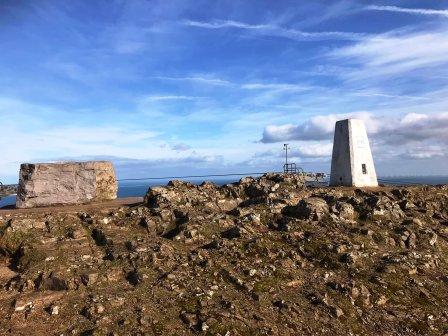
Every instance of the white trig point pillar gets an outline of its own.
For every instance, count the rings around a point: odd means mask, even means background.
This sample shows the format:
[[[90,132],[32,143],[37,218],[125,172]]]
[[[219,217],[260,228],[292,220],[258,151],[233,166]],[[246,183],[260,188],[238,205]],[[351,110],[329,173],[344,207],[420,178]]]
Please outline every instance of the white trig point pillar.
[[[335,128],[333,148],[331,168],[330,186],[342,186],[371,187],[378,186],[377,178],[366,130],[363,121],[358,119],[344,119],[336,122]]]

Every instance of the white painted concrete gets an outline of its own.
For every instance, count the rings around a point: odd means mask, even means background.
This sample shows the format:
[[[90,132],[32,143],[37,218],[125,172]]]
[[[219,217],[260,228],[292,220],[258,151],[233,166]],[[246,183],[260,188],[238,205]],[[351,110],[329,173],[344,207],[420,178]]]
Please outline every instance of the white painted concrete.
[[[359,187],[378,186],[376,174],[366,130],[363,121],[358,119],[347,119],[336,122],[335,128],[330,179],[330,186],[354,186]]]

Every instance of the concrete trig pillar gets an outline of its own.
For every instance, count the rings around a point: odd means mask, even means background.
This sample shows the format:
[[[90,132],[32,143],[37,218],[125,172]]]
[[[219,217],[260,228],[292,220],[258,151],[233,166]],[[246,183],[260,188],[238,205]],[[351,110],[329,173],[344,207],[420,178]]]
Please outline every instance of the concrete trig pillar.
[[[369,187],[378,186],[377,178],[366,130],[362,120],[354,119],[344,119],[336,122],[335,128],[333,148],[331,168],[330,186],[341,186]]]

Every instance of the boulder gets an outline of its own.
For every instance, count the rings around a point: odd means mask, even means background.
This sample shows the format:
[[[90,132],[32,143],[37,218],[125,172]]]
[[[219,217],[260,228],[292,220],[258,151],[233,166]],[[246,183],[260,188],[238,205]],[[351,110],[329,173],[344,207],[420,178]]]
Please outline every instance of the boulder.
[[[101,161],[90,161],[88,162],[50,163],[22,164],[20,169],[19,178],[19,186],[17,195],[16,206],[19,208],[29,208],[43,206],[70,204],[83,204],[95,201],[102,201],[115,199],[117,196],[117,183],[113,166],[111,162]]]
[[[315,197],[311,197],[299,201],[299,203],[295,206],[286,206],[283,212],[287,215],[303,219],[318,220],[322,219],[324,217],[329,214],[329,208],[327,203],[321,198]]]
[[[339,217],[349,220],[351,220],[355,219],[356,214],[353,205],[343,202],[337,202],[336,205],[336,207]]]

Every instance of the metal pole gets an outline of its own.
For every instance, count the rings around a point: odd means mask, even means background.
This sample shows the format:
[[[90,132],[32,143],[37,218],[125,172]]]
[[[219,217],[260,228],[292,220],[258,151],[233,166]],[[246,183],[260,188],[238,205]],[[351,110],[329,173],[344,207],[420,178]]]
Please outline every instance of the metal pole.
[[[286,153],[285,156],[285,163],[287,166],[288,162],[288,144],[284,144],[284,149]]]

